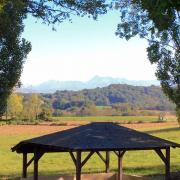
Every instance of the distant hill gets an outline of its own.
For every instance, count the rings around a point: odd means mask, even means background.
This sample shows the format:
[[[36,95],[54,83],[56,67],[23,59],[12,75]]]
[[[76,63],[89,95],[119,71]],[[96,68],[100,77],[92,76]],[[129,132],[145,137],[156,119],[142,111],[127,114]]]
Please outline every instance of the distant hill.
[[[30,93],[34,92],[45,93],[53,93],[58,90],[71,90],[76,91],[84,89],[93,89],[99,87],[104,87],[108,86],[112,84],[125,84],[137,86],[149,86],[154,85],[159,86],[159,82],[155,80],[150,81],[140,80],[139,81],[123,79],[119,78],[105,77],[95,76],[90,80],[86,82],[76,81],[58,81],[52,80],[42,83],[38,85],[33,86],[24,86],[21,88],[16,91],[18,91],[24,93]]]
[[[136,107],[137,109],[158,110],[171,110],[175,107],[174,106],[167,98],[162,91],[160,87],[156,86],[147,86],[149,87],[141,86],[135,86],[123,84],[114,84],[106,87],[100,88],[90,89],[86,89],[78,91],[56,91],[55,93],[43,94],[42,95],[46,101],[51,102],[52,105],[54,109],[67,109],[77,107],[82,107],[89,102],[90,102],[97,106],[111,106],[118,103],[127,103],[131,105],[132,107]]]

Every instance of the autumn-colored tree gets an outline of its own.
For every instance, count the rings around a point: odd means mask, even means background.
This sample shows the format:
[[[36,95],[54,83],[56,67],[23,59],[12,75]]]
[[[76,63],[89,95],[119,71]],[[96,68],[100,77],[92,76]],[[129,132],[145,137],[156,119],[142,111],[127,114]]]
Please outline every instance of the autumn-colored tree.
[[[47,104],[43,104],[41,108],[41,112],[39,113],[38,118],[42,120],[48,120],[49,118],[50,117],[51,117],[54,111],[52,107],[51,105],[50,107],[50,105],[46,103]]]
[[[24,104],[24,108],[23,112],[24,118],[29,120],[38,119],[38,115],[39,115],[42,109],[41,108],[41,107],[43,103],[42,99],[41,99],[39,94],[33,93],[26,101]]]
[[[15,94],[17,93],[12,93],[9,97],[7,103],[7,112],[8,116],[10,116],[12,118],[17,118],[15,119],[19,118],[23,110],[23,96],[21,95]]]
[[[113,104],[112,107],[114,109],[118,112],[121,114],[119,115],[127,115],[131,114],[131,105],[127,103],[115,103],[117,104]]]
[[[85,102],[85,103],[81,108],[79,114],[79,115],[83,115],[88,116],[96,115],[97,111],[97,109],[94,103],[90,101],[89,101]]]

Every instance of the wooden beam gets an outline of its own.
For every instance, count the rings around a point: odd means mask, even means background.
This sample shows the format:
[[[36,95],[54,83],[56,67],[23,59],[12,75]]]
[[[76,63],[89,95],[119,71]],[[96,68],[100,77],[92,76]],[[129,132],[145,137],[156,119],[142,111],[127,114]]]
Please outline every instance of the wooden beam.
[[[34,180],[38,180],[38,163],[39,159],[43,156],[44,153],[39,151],[37,150],[39,149],[35,149],[34,152]]]
[[[76,165],[76,180],[81,180],[81,151],[77,151]]]
[[[161,149],[155,149],[155,151],[159,156],[164,163],[166,163],[166,158],[162,152]]]
[[[118,153],[118,179],[116,180],[122,180],[123,176],[122,162],[123,155],[125,152],[124,150],[124,153],[120,151]]]
[[[114,151],[115,154],[119,157],[123,157],[126,151]]]
[[[169,147],[167,148],[166,149],[166,156],[165,169],[165,180],[170,180],[171,179],[170,174],[170,147]]]
[[[124,155],[126,151],[119,151],[119,157],[122,158],[123,158]]]
[[[110,172],[109,171],[109,167],[110,159],[110,152],[108,151],[106,151],[106,163],[105,161],[106,169],[106,173]]]
[[[170,147],[167,147],[165,150],[165,156],[162,152],[161,149],[155,149],[156,152],[164,163],[165,165],[165,180],[170,180]]]
[[[81,169],[85,164],[90,158],[94,153],[94,151],[91,151],[83,161],[81,164]]]
[[[34,155],[34,180],[38,180],[38,154],[35,150]]]
[[[34,157],[32,157],[26,165],[27,168],[34,160]]]
[[[27,178],[27,153],[23,153],[23,169],[22,176],[23,178]]]
[[[76,162],[77,164],[76,159],[72,151],[69,152],[72,159],[76,167]]]
[[[101,155],[99,151],[96,151],[97,154],[101,159],[105,164],[106,162],[105,158]]]
[[[118,155],[119,157],[119,155],[117,151],[113,151],[117,157]]]

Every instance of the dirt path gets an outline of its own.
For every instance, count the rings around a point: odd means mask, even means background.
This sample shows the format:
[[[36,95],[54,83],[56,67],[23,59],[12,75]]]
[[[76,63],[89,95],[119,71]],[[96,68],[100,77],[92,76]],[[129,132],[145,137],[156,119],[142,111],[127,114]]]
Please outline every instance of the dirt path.
[[[60,131],[68,129],[75,127],[76,127],[80,124],[76,125],[75,126],[75,121],[73,124],[69,124],[66,126],[48,125],[6,125],[0,126],[0,135],[10,135],[27,134],[45,134]],[[178,123],[176,122],[167,122],[165,123],[149,123],[127,124],[123,124],[123,126],[130,128],[136,129],[149,128],[156,128],[160,127],[163,128],[167,127],[178,126]]]

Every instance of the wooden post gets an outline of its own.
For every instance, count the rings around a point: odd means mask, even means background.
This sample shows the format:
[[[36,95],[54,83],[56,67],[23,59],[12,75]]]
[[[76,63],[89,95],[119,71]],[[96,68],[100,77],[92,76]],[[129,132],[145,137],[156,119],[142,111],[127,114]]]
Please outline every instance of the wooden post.
[[[27,153],[23,153],[23,169],[22,176],[23,178],[27,178]]]
[[[109,173],[109,167],[110,159],[110,155],[109,151],[106,151],[106,164],[105,162],[106,168],[106,173]]]
[[[35,149],[34,156],[34,180],[38,180],[38,155],[36,150]]]
[[[76,180],[81,180],[81,151],[77,151],[77,155],[76,164]]]
[[[171,179],[170,176],[170,148],[166,148],[166,156],[165,169],[165,180],[170,180]]]
[[[123,176],[122,178],[123,175],[122,168],[122,158],[120,150],[118,153],[118,180],[122,180]]]

